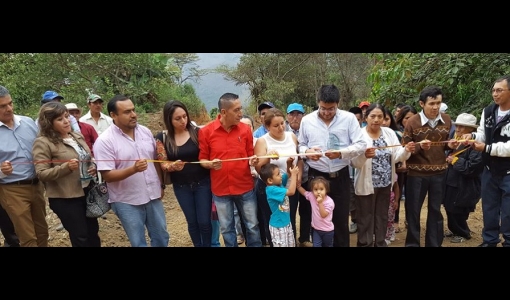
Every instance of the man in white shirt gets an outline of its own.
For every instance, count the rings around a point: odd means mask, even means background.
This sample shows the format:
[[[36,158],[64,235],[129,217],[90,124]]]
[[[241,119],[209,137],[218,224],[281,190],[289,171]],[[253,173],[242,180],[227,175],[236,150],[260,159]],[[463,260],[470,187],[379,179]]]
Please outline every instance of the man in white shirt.
[[[97,94],[90,94],[87,99],[87,103],[89,110],[86,114],[79,119],[80,122],[86,123],[92,125],[95,129],[99,136],[103,132],[113,123],[113,119],[102,112],[104,100]]]

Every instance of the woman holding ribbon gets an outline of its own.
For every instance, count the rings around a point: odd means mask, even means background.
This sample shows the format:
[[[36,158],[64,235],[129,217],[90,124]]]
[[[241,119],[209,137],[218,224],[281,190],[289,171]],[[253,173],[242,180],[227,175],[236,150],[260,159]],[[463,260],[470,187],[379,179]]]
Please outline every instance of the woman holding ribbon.
[[[212,226],[211,222],[212,202],[210,171],[198,164],[199,157],[198,133],[200,128],[192,124],[187,108],[181,101],[173,100],[166,103],[163,109],[163,115],[167,138],[163,138],[163,132],[156,134],[158,159],[168,161],[161,163],[162,172],[170,172],[174,192],[177,200],[185,216],[188,226],[188,231],[194,247],[211,247]]]
[[[283,174],[287,172],[287,159],[293,156],[293,165],[299,167],[299,172],[297,178],[299,186],[301,181],[303,166],[303,162],[298,155],[298,143],[296,135],[291,131],[286,131],[285,116],[281,110],[274,108],[270,108],[266,113],[264,119],[264,124],[268,131],[265,135],[257,139],[254,150],[254,154],[259,158],[259,162],[256,168],[259,174],[262,166],[270,162],[277,165]],[[266,185],[259,177],[256,184],[258,208],[262,210],[262,220],[259,220],[269,234],[269,219],[271,215],[271,211],[268,204],[265,190]],[[296,235],[296,227],[295,223],[299,193],[295,193],[293,196],[289,196],[290,206],[291,223],[295,239]],[[271,239],[268,233],[265,238]]]
[[[71,126],[70,115],[66,106],[59,102],[48,102],[41,106],[38,118],[40,132],[33,145],[32,152],[34,160],[38,162],[35,166],[37,176],[44,184],[50,207],[60,219],[64,227],[69,233],[70,242],[73,247],[100,247],[99,227],[97,218],[86,218],[86,198],[91,180],[96,174],[96,167],[92,162],[91,152],[82,134],[73,131]]]
[[[387,247],[386,238],[388,219],[388,210],[390,203],[390,195],[396,176],[395,163],[408,159],[415,146],[413,141],[402,147],[393,129],[382,126],[387,113],[381,104],[374,103],[369,106],[366,111],[367,126],[362,129],[363,137],[367,144],[366,153],[353,159],[352,163],[355,168],[354,182],[355,192],[358,197],[356,204],[357,220],[357,247]]]

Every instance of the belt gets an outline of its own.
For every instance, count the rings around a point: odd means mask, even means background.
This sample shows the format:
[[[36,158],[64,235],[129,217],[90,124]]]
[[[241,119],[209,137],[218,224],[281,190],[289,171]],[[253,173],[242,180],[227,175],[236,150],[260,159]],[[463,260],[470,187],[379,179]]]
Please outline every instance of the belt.
[[[313,174],[311,175],[322,176],[326,178],[336,178],[340,176],[341,174],[341,170],[333,172],[322,172],[312,168],[309,168],[309,173]]]
[[[22,180],[12,182],[4,183],[4,185],[34,185],[40,182],[38,178],[32,178],[34,179]]]

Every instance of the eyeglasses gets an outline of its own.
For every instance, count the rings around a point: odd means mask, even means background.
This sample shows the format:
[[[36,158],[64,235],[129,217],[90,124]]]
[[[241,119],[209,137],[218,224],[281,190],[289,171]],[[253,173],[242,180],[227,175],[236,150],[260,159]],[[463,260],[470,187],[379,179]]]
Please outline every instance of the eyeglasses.
[[[500,88],[496,89],[492,89],[491,92],[492,93],[500,94],[501,93],[504,91],[506,91],[509,89],[503,89]]]
[[[337,109],[337,107],[333,107],[329,108],[319,107],[319,110],[322,112],[331,112],[329,113],[336,111]]]

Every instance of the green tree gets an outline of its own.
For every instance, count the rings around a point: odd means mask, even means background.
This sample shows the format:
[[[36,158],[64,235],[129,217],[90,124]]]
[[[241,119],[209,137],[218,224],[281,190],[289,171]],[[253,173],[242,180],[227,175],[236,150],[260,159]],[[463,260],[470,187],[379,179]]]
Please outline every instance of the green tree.
[[[0,71],[2,84],[10,90],[16,105],[16,112],[21,113],[34,117],[39,109],[42,94],[47,90],[54,90],[63,95],[66,102],[74,102],[82,107],[86,107],[86,99],[89,92],[100,94],[103,98],[108,99],[119,93],[129,96],[141,112],[157,112],[165,102],[174,98],[183,98],[192,103],[190,113],[200,113],[205,107],[202,102],[195,94],[193,88],[189,85],[184,84],[185,80],[181,74],[183,63],[192,63],[198,59],[195,54],[149,53],[1,53],[0,58]],[[198,70],[191,72],[190,76],[198,78],[202,73]]]
[[[291,102],[301,102],[310,112],[316,105],[316,93],[321,84],[334,84],[338,86],[341,92],[341,107],[346,109],[358,99],[366,97],[370,93],[370,89],[366,81],[372,62],[371,58],[362,54],[332,53],[243,53],[237,66],[233,67],[221,66],[216,70],[221,73],[228,79],[239,85],[245,84],[250,88],[251,102],[249,108],[250,114],[254,114],[258,105],[265,101],[270,101],[283,110]]]
[[[453,116],[463,112],[471,113],[479,117],[483,108],[492,102],[490,90],[495,79],[510,72],[510,56],[506,53],[378,53],[369,55],[376,62],[368,78],[369,82],[372,86],[371,100],[391,105],[402,102],[418,106],[416,101],[420,92],[425,86],[434,85],[441,87],[444,93],[444,102],[448,104],[448,113]]]

